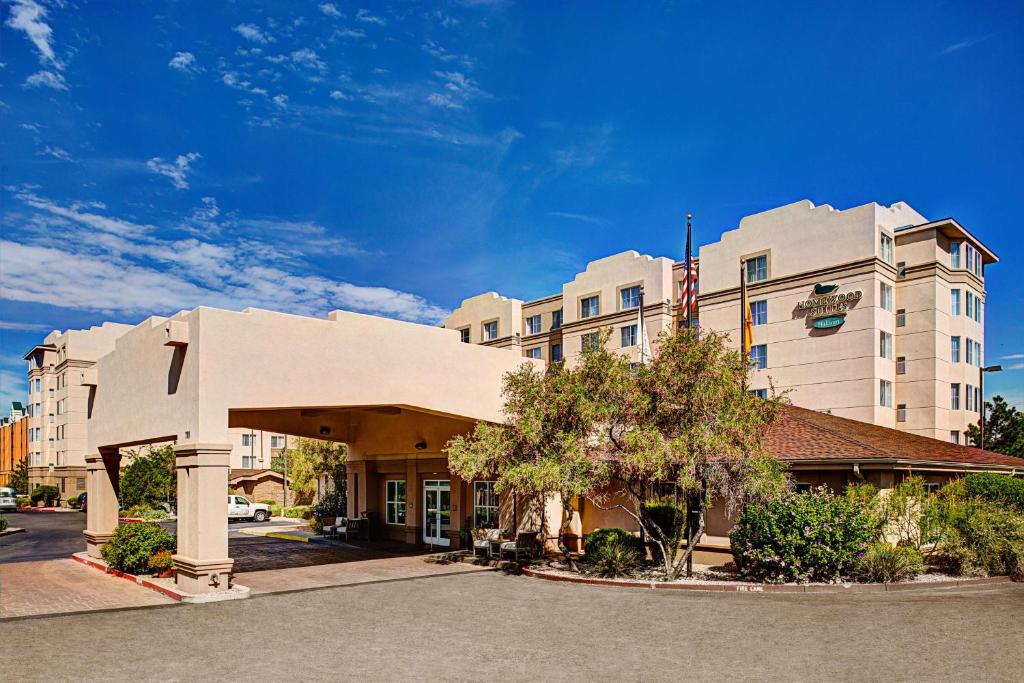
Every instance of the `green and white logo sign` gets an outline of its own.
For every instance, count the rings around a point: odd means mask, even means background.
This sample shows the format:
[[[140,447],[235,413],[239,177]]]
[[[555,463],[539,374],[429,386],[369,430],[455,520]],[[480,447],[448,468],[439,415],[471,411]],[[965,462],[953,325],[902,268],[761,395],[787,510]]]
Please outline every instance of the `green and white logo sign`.
[[[835,315],[816,319],[812,321],[812,327],[819,329],[828,329],[840,326],[845,322],[845,317],[843,316]]]

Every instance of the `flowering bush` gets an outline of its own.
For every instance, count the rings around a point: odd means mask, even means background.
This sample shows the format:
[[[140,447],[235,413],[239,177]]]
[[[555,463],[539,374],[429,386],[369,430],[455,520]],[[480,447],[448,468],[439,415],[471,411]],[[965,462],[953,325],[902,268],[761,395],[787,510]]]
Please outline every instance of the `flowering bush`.
[[[103,547],[101,551],[104,560],[114,569],[131,574],[142,574],[149,568],[150,557],[162,550],[174,551],[176,544],[176,537],[155,523],[147,522],[121,524],[116,528],[113,536]]]
[[[873,529],[871,519],[855,501],[831,493],[823,487],[807,493],[793,494],[778,500],[749,505],[742,510],[737,526],[730,534],[733,554],[737,568],[743,577],[751,580],[771,582],[835,581],[852,573],[871,539]]]

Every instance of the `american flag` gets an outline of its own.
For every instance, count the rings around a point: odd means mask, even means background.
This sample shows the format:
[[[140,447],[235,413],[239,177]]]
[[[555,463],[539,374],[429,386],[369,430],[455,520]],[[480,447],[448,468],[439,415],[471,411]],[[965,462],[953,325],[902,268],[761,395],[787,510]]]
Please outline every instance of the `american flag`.
[[[696,298],[699,291],[698,280],[698,262],[694,261],[691,264],[689,278],[685,277],[679,283],[680,293],[681,318],[686,319],[690,317],[691,310],[696,307]]]

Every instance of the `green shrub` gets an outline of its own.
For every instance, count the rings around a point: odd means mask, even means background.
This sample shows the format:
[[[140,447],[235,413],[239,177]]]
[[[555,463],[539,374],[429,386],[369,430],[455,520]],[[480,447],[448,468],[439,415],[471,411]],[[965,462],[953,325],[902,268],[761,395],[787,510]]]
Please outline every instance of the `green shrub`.
[[[79,506],[79,500],[77,496],[71,498],[67,500],[67,504],[69,508],[73,509],[77,509]]]
[[[145,518],[145,514],[152,512],[152,508],[148,505],[144,504],[138,504],[121,510],[118,515],[123,518]]]
[[[160,448],[151,448],[125,456],[126,465],[122,469],[119,480],[118,499],[121,505],[128,509],[137,506],[152,508],[174,502],[176,497],[176,473],[175,458],[172,447],[168,445]]]
[[[947,519],[949,532],[941,545],[940,552],[953,572],[964,575],[1007,575],[1024,581],[1024,516],[992,503],[967,502],[951,506]]]
[[[293,518],[310,519],[312,516],[312,506],[304,505],[291,507],[283,509],[283,516],[287,518]]]
[[[174,551],[176,544],[176,537],[157,524],[146,522],[120,524],[115,531],[113,536],[102,548],[103,559],[114,569],[132,574],[144,573],[147,569],[150,558],[160,550]]]
[[[997,504],[1014,509],[1019,513],[1024,513],[1024,479],[991,473],[978,473],[965,476],[958,484],[964,496],[968,498]]]
[[[584,542],[584,550],[588,556],[593,557],[601,553],[603,547],[610,544],[616,543],[633,548],[641,558],[646,555],[644,545],[640,538],[621,528],[608,528],[595,530],[586,536]]]
[[[0,532],[4,531],[8,528],[9,524],[8,520],[4,516],[0,515]]]
[[[625,575],[640,565],[643,556],[635,544],[624,540],[624,537],[598,544],[598,550],[589,552],[588,556],[596,573],[603,577],[615,577]]]
[[[282,505],[274,503],[276,504],[269,504],[270,509],[270,513],[272,517],[280,517],[282,512]]]
[[[56,500],[59,494],[57,487],[50,485],[38,485],[32,492],[30,496],[31,505],[35,505],[39,502],[43,500],[45,505],[52,505]]]
[[[17,501],[17,505],[20,507],[28,507],[32,505],[32,499],[28,496],[18,496]]]
[[[643,505],[643,513],[648,522],[653,522],[658,526],[669,540],[671,548],[676,548],[684,538],[686,527],[686,513],[685,508],[669,498],[664,498],[645,501]]]
[[[153,509],[144,511],[141,516],[144,519],[149,521],[160,520],[167,518],[169,516],[167,512],[161,509]]]
[[[159,550],[150,557],[147,564],[149,569],[155,574],[160,573],[172,567],[173,563],[172,554],[170,550]]]
[[[903,546],[895,547],[885,542],[878,542],[870,545],[862,557],[858,560],[856,571],[857,575],[862,581],[884,583],[892,583],[911,579],[924,572],[924,562],[921,553],[915,549]]]
[[[801,581],[833,581],[850,574],[854,569],[861,553],[865,551],[872,536],[872,521],[860,506],[844,497],[834,495],[822,488],[807,493],[790,495],[780,500],[746,506],[741,512],[737,526],[730,534],[733,555],[740,574],[750,580],[774,582]]]
[[[258,502],[265,504],[269,506],[277,505],[276,501],[272,499],[265,499]]]

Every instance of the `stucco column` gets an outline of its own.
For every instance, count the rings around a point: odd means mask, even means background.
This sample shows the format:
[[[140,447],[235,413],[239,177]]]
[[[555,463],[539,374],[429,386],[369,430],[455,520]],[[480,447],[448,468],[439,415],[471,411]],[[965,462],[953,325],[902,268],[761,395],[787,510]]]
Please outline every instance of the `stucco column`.
[[[232,448],[230,444],[183,444],[174,446],[177,472],[177,553],[172,557],[177,571],[176,582],[179,588],[189,593],[206,593],[228,589],[233,562],[228,553],[227,499],[229,459]]]
[[[117,496],[117,489],[119,481],[119,465],[120,457],[116,453],[105,456],[98,453],[86,455],[87,488],[87,521],[85,535],[88,555],[95,558],[101,558],[101,549],[112,536],[118,525],[119,510]]]
[[[464,489],[462,479],[452,474],[450,477],[450,495],[451,515],[450,528],[448,534],[452,549],[461,549],[461,540],[460,531],[463,525],[463,520],[467,513],[463,505],[463,493]]]
[[[359,507],[363,502],[359,490],[361,481],[365,478],[365,464],[360,461],[355,462],[349,461],[346,471],[347,485],[347,517],[356,519],[359,515]]]
[[[420,485],[418,476],[417,459],[413,456],[409,456],[406,462],[406,525],[405,532],[407,544],[418,544],[422,542],[420,531],[420,522],[422,518],[422,512],[419,507],[420,491]]]

